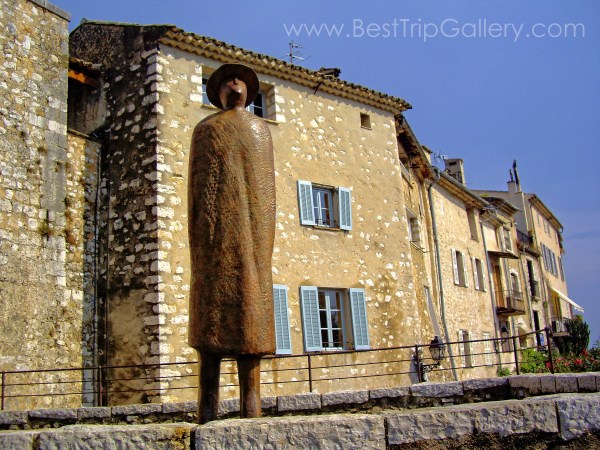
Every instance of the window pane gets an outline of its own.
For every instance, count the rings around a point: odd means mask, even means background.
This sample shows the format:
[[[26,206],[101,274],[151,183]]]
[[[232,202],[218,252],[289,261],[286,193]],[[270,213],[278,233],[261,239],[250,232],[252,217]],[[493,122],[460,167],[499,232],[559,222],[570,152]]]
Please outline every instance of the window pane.
[[[342,339],[342,334],[340,329],[334,329],[332,330],[332,334],[333,342],[334,346],[338,347],[342,347],[343,342]]]
[[[341,328],[341,315],[340,311],[332,311],[331,316],[331,324],[333,328]]]

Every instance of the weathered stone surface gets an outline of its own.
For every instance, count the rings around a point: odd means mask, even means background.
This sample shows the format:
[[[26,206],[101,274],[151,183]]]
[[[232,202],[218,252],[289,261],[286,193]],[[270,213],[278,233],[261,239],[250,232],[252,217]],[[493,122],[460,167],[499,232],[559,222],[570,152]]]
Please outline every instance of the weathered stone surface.
[[[175,413],[189,413],[197,411],[197,401],[187,401],[189,402],[166,403],[162,405],[162,412],[166,414]]]
[[[261,406],[263,410],[274,408],[277,406],[277,398],[275,397],[265,397],[261,398]]]
[[[102,419],[111,417],[111,407],[86,407],[82,408],[77,408],[77,416],[78,420],[95,419]]]
[[[467,435],[472,434],[474,427],[474,413],[472,408],[462,406],[460,407],[436,408],[427,408],[423,410],[397,413],[390,413],[384,414],[388,436],[388,445],[397,445],[427,440],[439,440],[449,438],[456,438]]]
[[[577,437],[588,431],[600,430],[600,394],[576,394],[562,397],[556,400],[556,406],[558,413],[559,423],[561,436],[565,439],[569,440]]]
[[[0,448],[3,450],[22,450],[33,449],[35,434],[36,436],[37,432],[29,431],[27,432],[21,431],[19,432],[0,432]]]
[[[28,422],[28,411],[0,411],[0,425],[19,425],[24,424]]]
[[[219,401],[219,415],[226,415],[230,413],[239,412],[240,410],[240,401],[238,397],[234,399],[227,399]]]
[[[187,423],[174,423],[172,424],[137,425],[120,426],[116,425],[99,425],[89,426],[73,425],[56,430],[40,432],[37,445],[39,450],[70,449],[145,449],[190,448],[190,434],[194,425]]]
[[[309,393],[311,394],[305,394],[290,396],[281,396],[277,398],[277,408],[279,412],[292,411],[313,410],[321,408],[321,395],[319,394]]]
[[[466,380],[462,382],[464,392],[477,391],[487,389],[492,389],[506,387],[508,386],[508,379],[505,377],[498,377],[494,378],[484,378],[478,379]]]
[[[515,400],[500,402],[493,402],[473,405],[475,413],[475,431],[482,433],[492,433],[502,436],[535,432],[545,432],[554,433],[558,432],[557,417],[553,400],[532,400],[521,401]]]
[[[556,387],[556,380],[555,375],[551,374],[546,374],[548,375],[544,375],[540,376],[541,389],[541,393],[546,394],[552,394],[557,392]]]
[[[359,404],[367,402],[369,399],[369,391],[365,390],[361,390],[359,391],[345,391],[328,393],[322,394],[322,405],[323,407],[327,406],[345,404],[351,405],[352,404]]]
[[[464,394],[462,382],[450,382],[446,383],[423,383],[410,386],[410,392],[413,397],[430,397],[437,398],[444,397],[459,396]]]
[[[369,395],[371,399],[391,398],[396,398],[409,396],[410,392],[409,387],[402,387],[400,388],[383,388],[371,390],[369,391]]]
[[[139,404],[133,405],[112,406],[112,416],[127,416],[146,415],[150,414],[159,413],[162,411],[162,404]]]
[[[572,374],[558,374],[554,377],[556,377],[556,393],[578,393],[578,384],[576,375]]]
[[[30,410],[28,415],[30,419],[37,420],[51,419],[52,420],[72,420],[78,418],[78,410],[74,408],[67,408],[63,409],[42,409]]]
[[[329,416],[272,418],[241,420],[230,420],[211,422],[206,425],[196,428],[194,435],[196,449],[213,449],[217,448],[238,449],[267,449],[306,448],[371,449],[379,449],[386,448],[384,421],[383,417],[370,415],[327,415]]]
[[[578,392],[597,392],[598,388],[596,384],[596,376],[593,374],[589,374],[583,373],[581,374],[577,374]]]
[[[508,377],[510,386],[515,392],[517,396],[537,395],[541,393],[541,377],[538,375],[529,374],[531,375],[517,375]]]

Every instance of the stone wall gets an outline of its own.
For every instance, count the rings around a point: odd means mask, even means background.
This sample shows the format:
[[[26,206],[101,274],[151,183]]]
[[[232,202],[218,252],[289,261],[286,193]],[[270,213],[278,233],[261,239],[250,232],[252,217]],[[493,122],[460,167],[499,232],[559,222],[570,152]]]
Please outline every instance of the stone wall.
[[[310,394],[263,399],[263,409],[268,418],[219,420],[200,426],[194,425],[196,402],[87,408],[0,412],[0,439],[2,448],[54,448],[58,445],[74,447],[110,447],[116,445],[150,448],[396,448],[403,446],[414,448],[501,448],[518,446],[524,448],[557,447],[564,448],[596,448],[600,440],[600,397],[598,393],[600,377],[597,373],[530,375],[447,383],[426,383],[398,389],[380,389],[322,394]],[[239,408],[238,400],[223,400],[220,406],[221,417],[237,416]]]
[[[72,156],[67,147],[66,119],[67,107],[68,15],[48,2],[20,0],[2,0],[0,12],[0,44],[4,50],[0,71],[0,90],[2,98],[0,109],[0,297],[0,327],[2,334],[0,345],[0,370],[24,370],[57,367],[80,367],[82,363],[82,334],[81,255],[78,249],[78,238],[73,232],[80,213],[70,208],[70,201],[82,191],[81,185],[72,184],[73,167],[69,161]],[[58,404],[78,404],[81,398],[66,395]],[[32,404],[48,405],[49,398],[33,398]],[[56,393],[67,387],[56,385]],[[69,241],[77,241],[73,248]]]
[[[473,265],[473,258],[479,259],[482,263],[488,280],[485,251],[479,230],[477,239],[472,239],[467,213],[468,205],[438,185],[433,188],[433,197],[440,250],[441,272],[444,295],[445,311],[450,343],[462,340],[459,336],[459,331],[468,331],[470,340],[482,339],[485,332],[494,338],[494,316],[489,287],[484,291],[475,289]],[[485,360],[492,355],[476,355],[487,351],[481,343],[473,343],[469,346],[462,347],[453,343],[451,350],[454,355],[470,353],[470,357],[464,358],[462,364],[459,357],[455,359],[459,378],[490,376],[495,374],[495,368],[490,366],[497,361]],[[467,285],[459,285],[455,283],[452,249],[460,251],[465,265],[464,276]],[[474,367],[481,366],[477,369],[460,370],[463,364],[470,364]]]

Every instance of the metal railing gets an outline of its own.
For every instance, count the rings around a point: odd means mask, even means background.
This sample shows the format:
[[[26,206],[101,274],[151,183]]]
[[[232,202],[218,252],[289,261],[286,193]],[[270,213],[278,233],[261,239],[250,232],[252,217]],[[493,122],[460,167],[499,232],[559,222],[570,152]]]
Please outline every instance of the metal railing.
[[[528,340],[534,343],[533,347],[545,354],[552,374],[555,370],[550,345],[553,330],[548,329],[511,337],[446,342],[441,345],[446,349],[452,345],[452,362],[447,351],[441,362],[433,359],[430,344],[417,344],[410,346],[353,351],[316,352],[297,355],[270,356],[263,358],[261,369],[261,387],[267,394],[280,390],[286,393],[325,392],[360,388],[364,389],[404,386],[429,380],[442,381],[453,380],[453,363],[461,379],[495,376],[499,367],[508,367],[520,374],[520,351],[528,347],[519,344]],[[44,370],[1,371],[0,409],[30,409],[43,407],[102,406],[127,403],[141,403],[160,401],[161,394],[195,399],[198,386],[197,362],[48,369]],[[224,360],[221,373],[221,388],[227,392],[238,388],[234,360]],[[544,346],[536,346],[538,334],[544,335]]]

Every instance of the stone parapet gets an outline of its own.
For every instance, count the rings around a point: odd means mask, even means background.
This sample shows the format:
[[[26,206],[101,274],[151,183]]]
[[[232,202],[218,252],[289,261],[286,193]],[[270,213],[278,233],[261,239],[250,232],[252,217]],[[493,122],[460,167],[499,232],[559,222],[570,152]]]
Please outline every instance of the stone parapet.
[[[245,449],[250,448],[307,448],[382,449],[405,445],[415,448],[440,448],[440,440],[446,446],[478,448],[492,445],[514,447],[533,442],[548,448],[568,444],[568,448],[596,448],[600,442],[600,393],[558,394],[522,400],[511,400],[400,411],[387,410],[376,414],[329,414],[314,416],[275,417],[243,420],[231,419],[211,422],[201,426],[186,422],[130,425],[70,425],[57,429],[22,430],[0,432],[0,448],[38,449],[71,448],[143,448],[147,449],[168,448],[210,449],[217,448]]]
[[[522,375],[500,378],[479,379],[445,383],[421,383],[409,387],[337,392],[320,394],[314,393],[262,398],[263,416],[278,416],[347,413],[379,413],[383,411],[394,411],[425,408],[454,405],[470,405],[486,402],[519,399],[535,401],[538,397],[565,393],[580,394],[600,391],[600,373],[583,373],[579,374],[560,374]],[[116,425],[185,422],[196,422],[197,401],[176,403],[126,405],[107,407],[95,407],[52,409],[39,409],[27,411],[0,411],[0,430],[18,429],[55,428],[79,424],[109,424]],[[220,402],[219,417],[224,419],[239,416],[239,399],[225,399]]]

